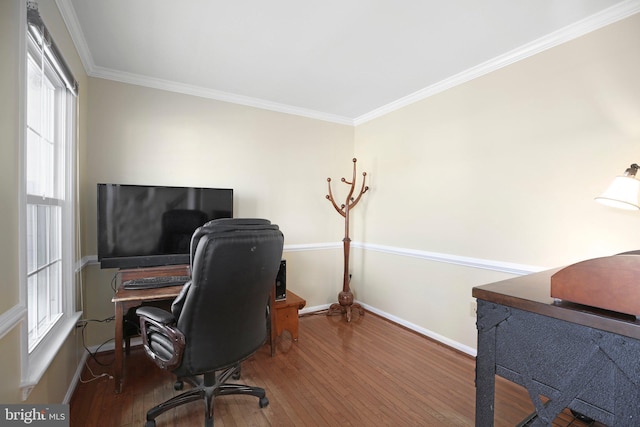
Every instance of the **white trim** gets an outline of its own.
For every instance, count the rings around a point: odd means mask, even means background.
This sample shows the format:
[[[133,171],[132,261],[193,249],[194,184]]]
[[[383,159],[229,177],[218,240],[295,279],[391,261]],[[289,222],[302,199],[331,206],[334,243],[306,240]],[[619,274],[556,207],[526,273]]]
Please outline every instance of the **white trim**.
[[[56,0],[56,3],[73,41],[88,76],[116,81],[140,86],[147,87],[232,103],[242,105],[336,123],[353,126],[353,119],[346,117],[288,105],[265,100],[192,85],[186,84],[134,74],[97,66],[94,61],[75,12],[71,0]]]
[[[321,305],[310,307],[306,307],[298,311],[299,316],[310,314],[322,311],[327,310],[330,308],[331,304],[323,304],[325,305]]]
[[[73,6],[70,0],[54,0],[61,14],[63,20],[69,32],[87,74],[91,75],[90,72],[94,67],[94,62],[89,47],[83,34]]]
[[[285,245],[283,249],[284,252],[294,252],[309,251],[320,250],[333,249],[337,249],[342,247],[342,243],[318,243],[314,244],[305,244]]]
[[[111,80],[227,102],[346,125],[357,126],[374,119],[491,72],[591,32],[640,12],[640,0],[627,0],[612,6],[577,22],[531,42],[511,51],[399,99],[355,118],[351,118],[297,107],[211,89],[133,74],[96,66],[70,0],[55,0],[88,76]]]
[[[543,267],[535,266],[468,257],[449,254],[394,247],[382,245],[370,244],[365,244],[357,242],[352,242],[351,246],[357,248],[362,248],[368,250],[396,255],[418,258],[424,260],[454,264],[468,267],[488,270],[517,275],[523,275],[546,270],[549,268]]]
[[[84,365],[89,355],[85,350],[82,355],[79,363],[65,395],[62,402],[64,404],[69,404],[79,381],[80,381],[82,372],[84,368]]]
[[[437,341],[447,346],[472,356],[475,357],[477,353],[476,349],[465,345],[429,330],[380,310],[366,304],[359,302],[359,304],[367,310],[382,317],[413,331]]]
[[[20,79],[19,88],[19,98],[18,102],[19,106],[18,119],[20,132],[19,136],[18,159],[19,180],[18,205],[18,232],[20,237],[18,248],[19,252],[18,257],[19,281],[19,305],[24,306],[26,312],[27,300],[27,285],[25,281],[27,274],[27,267],[26,252],[24,249],[25,241],[21,238],[26,235],[26,183],[24,178],[26,162],[25,158],[26,134],[26,120],[27,106],[26,102],[27,86],[27,53],[26,2],[21,2],[20,9],[19,62],[18,66]]]
[[[0,314],[0,339],[2,339],[5,335],[22,322],[26,320],[27,311],[25,305],[19,304],[12,307],[8,310]]]
[[[16,326],[20,326],[20,387],[23,399],[27,399],[32,390],[49,368],[51,363],[58,354],[60,349],[68,339],[82,313],[74,310],[76,297],[73,265],[68,265],[62,273],[63,286],[70,286],[64,293],[62,303],[62,316],[53,325],[51,329],[30,354],[28,350],[28,317],[26,252],[25,248],[26,224],[26,207],[27,203],[25,169],[26,165],[25,150],[27,114],[26,109],[27,82],[26,73],[27,55],[26,2],[21,2],[20,17],[20,82],[19,119],[21,131],[19,145],[20,182],[19,201],[19,224],[20,246],[19,255],[20,299],[18,305],[2,315],[2,331],[6,332]],[[72,171],[76,166],[73,155],[77,149],[76,132],[76,123],[78,100],[68,94],[65,87],[63,96],[67,98],[66,111],[69,120],[65,120],[65,127],[62,131],[65,139],[65,163]],[[70,209],[71,216],[63,224],[63,253],[66,258],[72,259],[75,224],[74,217],[75,209]],[[73,203],[69,199],[75,189],[73,181],[67,182],[68,176],[64,176],[65,184],[64,190],[66,209],[71,208]],[[66,147],[69,140],[71,145]]]
[[[584,35],[637,13],[640,12],[640,0],[627,0],[577,22],[487,61],[399,99],[358,117],[353,120],[355,126],[359,125],[397,110],[464,83],[492,72],[509,65]]]
[[[78,273],[83,270],[83,269],[89,265],[99,264],[96,255],[87,255],[76,261],[75,270],[76,273]]]
[[[548,267],[537,266],[461,256],[449,254],[382,245],[365,243],[353,241],[351,247],[400,256],[410,257],[430,261],[446,263],[487,270],[494,271],[516,275],[524,275],[547,270]],[[327,243],[299,244],[285,245],[283,251],[285,252],[299,252],[342,249],[342,242],[333,243],[329,242]],[[83,257],[80,269],[89,264],[97,263],[97,257],[93,255]]]
[[[222,91],[193,85],[176,82],[115,70],[98,66],[94,66],[89,76],[100,78],[146,87],[194,96],[262,109],[305,117],[324,121],[353,126],[354,122],[353,119],[341,116],[279,103],[271,101]]]
[[[365,304],[360,301],[355,301],[368,311],[419,334],[439,342],[447,346],[474,357],[476,356],[476,349],[465,345],[429,330],[373,307],[369,305]],[[321,311],[328,310],[331,304],[328,304],[311,307],[307,307],[299,311],[299,316],[316,313]]]
[[[27,202],[26,189],[26,153],[25,149],[26,143],[27,99],[27,19],[26,2],[22,1],[20,7],[20,46],[19,53],[20,57],[19,70],[19,125],[20,129],[19,144],[19,163],[18,222],[19,242],[18,246],[19,292],[19,305],[23,307],[22,318],[18,319],[12,327],[20,325],[20,378],[24,379],[28,375],[29,363],[27,321],[28,323],[27,296],[28,284],[26,280],[27,274],[26,240],[22,237],[27,235],[26,228],[26,206]],[[22,396],[24,400],[31,390],[22,389]]]
[[[23,371],[20,387],[22,391],[23,400],[26,400],[30,393],[40,380],[49,367],[54,358],[56,357],[60,349],[75,327],[83,312],[76,312],[59,320],[60,324],[56,324],[53,330],[49,332],[36,348],[28,357],[25,368]]]

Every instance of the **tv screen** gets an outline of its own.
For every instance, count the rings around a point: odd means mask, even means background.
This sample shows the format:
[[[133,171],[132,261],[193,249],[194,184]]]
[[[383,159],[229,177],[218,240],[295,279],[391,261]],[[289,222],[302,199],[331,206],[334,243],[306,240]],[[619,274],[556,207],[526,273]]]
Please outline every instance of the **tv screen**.
[[[98,258],[102,268],[136,268],[189,263],[190,243],[191,236],[198,227],[213,219],[233,217],[233,189],[107,184],[97,184]]]

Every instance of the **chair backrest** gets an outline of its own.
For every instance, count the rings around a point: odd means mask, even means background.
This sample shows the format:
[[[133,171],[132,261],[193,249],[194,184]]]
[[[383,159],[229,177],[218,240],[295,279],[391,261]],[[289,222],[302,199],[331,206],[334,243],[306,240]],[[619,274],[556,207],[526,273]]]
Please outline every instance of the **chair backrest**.
[[[192,250],[191,281],[176,325],[185,336],[186,344],[181,365],[173,371],[178,375],[194,375],[229,366],[251,355],[265,342],[267,335],[267,307],[281,260],[284,238],[277,225],[261,219],[219,219],[210,222],[199,228],[193,235],[191,244]]]

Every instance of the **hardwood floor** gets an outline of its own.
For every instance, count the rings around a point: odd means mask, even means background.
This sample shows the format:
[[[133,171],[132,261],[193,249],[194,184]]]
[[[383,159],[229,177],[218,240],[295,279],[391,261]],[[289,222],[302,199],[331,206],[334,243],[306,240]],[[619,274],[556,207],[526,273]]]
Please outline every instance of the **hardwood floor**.
[[[268,407],[260,410],[257,398],[246,396],[228,396],[215,398],[215,425],[219,427],[248,426],[474,426],[475,397],[474,374],[475,363],[473,359],[367,312],[348,324],[340,317],[309,315],[300,319],[299,341],[293,344],[284,333],[277,343],[278,350],[275,357],[271,357],[266,345],[242,365],[242,382],[265,387],[270,403]],[[71,427],[144,426],[146,410],[176,394],[173,389],[174,377],[149,361],[140,347],[135,347],[127,358],[124,392],[115,395],[113,379],[105,377],[78,385],[71,400]],[[497,377],[496,390],[496,426],[515,426],[534,410],[525,390]],[[157,420],[157,427],[203,426],[204,404],[195,402],[161,415]],[[112,372],[113,352],[99,354],[96,358],[103,366],[90,359],[88,365],[95,374]],[[567,413],[554,422],[554,426],[585,426]],[[92,376],[86,367],[82,377],[85,381]]]

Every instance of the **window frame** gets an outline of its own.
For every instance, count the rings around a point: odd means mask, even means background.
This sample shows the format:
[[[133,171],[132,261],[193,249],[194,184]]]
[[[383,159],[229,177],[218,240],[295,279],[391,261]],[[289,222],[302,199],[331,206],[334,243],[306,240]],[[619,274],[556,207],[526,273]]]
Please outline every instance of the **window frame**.
[[[27,218],[29,218],[30,206],[38,210],[43,207],[48,210],[59,208],[59,219],[52,227],[48,226],[44,235],[38,233],[37,227],[33,228],[27,219],[27,234],[25,238],[27,247],[37,241],[36,246],[41,244],[40,239],[46,239],[45,247],[46,261],[43,266],[38,262],[34,265],[27,265],[27,310],[29,317],[27,321],[28,333],[28,349],[31,354],[46,335],[62,317],[65,309],[62,299],[62,284],[68,281],[68,272],[62,267],[58,275],[60,289],[56,292],[59,302],[54,314],[50,314],[50,306],[46,307],[46,321],[42,328],[39,327],[42,306],[37,301],[35,307],[30,299],[29,282],[32,276],[36,276],[36,283],[41,273],[50,274],[55,264],[63,267],[70,258],[62,239],[68,227],[65,223],[69,207],[67,190],[62,184],[67,183],[68,151],[67,122],[67,118],[74,101],[68,98],[64,84],[51,65],[36,48],[37,43],[29,34],[27,42],[27,78],[29,80],[31,61],[38,72],[43,69],[41,64],[44,60],[44,76],[47,80],[47,86],[53,86],[54,96],[46,115],[53,112],[52,135],[44,135],[47,125],[41,125],[41,129],[33,129],[29,122],[29,114],[27,112],[26,133],[45,139],[45,144],[50,142],[53,147],[50,159],[43,159],[46,164],[41,164],[35,167],[43,170],[48,166],[52,168],[53,182],[46,182],[50,188],[41,188],[41,194],[33,194],[29,189],[29,174],[33,169],[28,167],[29,155],[25,158],[25,171],[27,184],[25,193]],[[50,241],[55,232],[57,238],[60,252],[52,257],[50,253]],[[47,285],[44,292],[48,295],[52,292],[51,285]],[[39,286],[36,286],[37,298],[41,298]],[[43,222],[50,223],[51,217],[47,215]],[[36,332],[35,338],[30,337],[32,329]],[[27,88],[27,108],[29,108],[29,97]],[[51,228],[58,228],[58,221],[60,228],[57,233]],[[29,145],[29,136],[25,142]],[[42,155],[40,150],[35,154]],[[46,298],[50,303],[51,297]],[[36,213],[35,217],[41,216]]]
[[[36,40],[30,35],[25,2],[22,6],[21,48],[20,74],[22,83],[20,87],[20,134],[19,163],[20,167],[19,186],[19,215],[20,221],[19,232],[20,304],[24,310],[21,323],[21,380],[22,400],[26,399],[31,391],[40,380],[74,329],[82,313],[76,310],[76,289],[79,273],[75,266],[78,253],[76,241],[77,191],[76,187],[77,171],[77,115],[78,101],[76,97],[77,91],[77,82],[74,91],[70,90],[67,80],[60,75],[56,64],[50,64],[49,72],[53,72],[61,84],[61,95],[65,100],[55,99],[56,115],[64,112],[64,118],[56,117],[56,121],[64,126],[59,131],[65,138],[62,158],[56,160],[57,164],[64,161],[65,171],[60,177],[65,182],[53,184],[62,186],[60,189],[64,195],[62,204],[61,245],[61,314],[50,327],[36,345],[30,348],[28,320],[29,310],[28,292],[27,239],[27,206],[36,199],[27,190],[27,94],[29,53],[43,55]],[[62,57],[52,41],[51,46],[57,55],[45,52],[46,61],[53,61]],[[42,25],[43,33],[50,37],[46,28]]]

